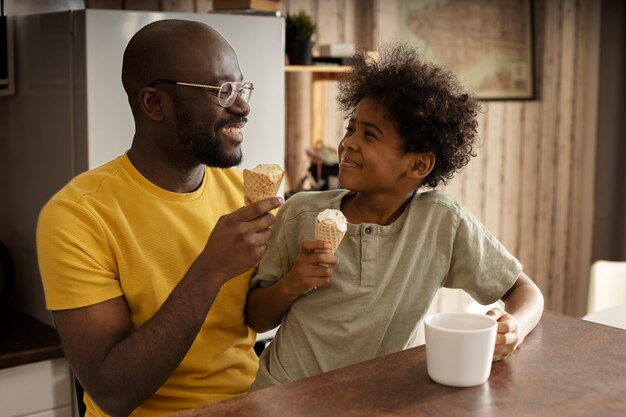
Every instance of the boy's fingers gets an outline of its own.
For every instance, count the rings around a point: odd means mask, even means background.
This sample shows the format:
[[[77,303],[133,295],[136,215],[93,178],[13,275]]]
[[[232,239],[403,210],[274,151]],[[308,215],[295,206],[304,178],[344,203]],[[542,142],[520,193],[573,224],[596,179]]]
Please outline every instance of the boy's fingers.
[[[302,246],[301,247],[304,252],[311,253],[317,251],[321,251],[323,252],[331,249],[330,243],[317,240],[307,240],[302,242]]]

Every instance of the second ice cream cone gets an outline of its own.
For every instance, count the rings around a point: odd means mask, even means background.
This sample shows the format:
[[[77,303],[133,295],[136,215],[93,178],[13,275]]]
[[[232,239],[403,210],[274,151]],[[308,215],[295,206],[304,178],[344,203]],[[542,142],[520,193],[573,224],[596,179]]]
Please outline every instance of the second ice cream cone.
[[[330,253],[334,255],[345,234],[347,229],[346,220],[342,213],[338,210],[327,209],[320,213],[316,219],[315,230],[315,239],[330,243],[331,245]]]

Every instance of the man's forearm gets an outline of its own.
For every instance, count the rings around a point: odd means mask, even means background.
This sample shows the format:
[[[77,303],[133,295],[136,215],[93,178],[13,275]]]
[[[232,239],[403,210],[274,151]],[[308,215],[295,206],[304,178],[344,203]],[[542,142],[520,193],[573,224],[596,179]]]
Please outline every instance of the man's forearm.
[[[191,270],[180,282],[153,317],[114,346],[102,360],[97,369],[87,375],[84,382],[87,392],[100,408],[111,415],[127,415],[144,402],[159,389],[179,365],[195,339],[218,292],[221,285],[207,283],[205,279],[199,280]]]

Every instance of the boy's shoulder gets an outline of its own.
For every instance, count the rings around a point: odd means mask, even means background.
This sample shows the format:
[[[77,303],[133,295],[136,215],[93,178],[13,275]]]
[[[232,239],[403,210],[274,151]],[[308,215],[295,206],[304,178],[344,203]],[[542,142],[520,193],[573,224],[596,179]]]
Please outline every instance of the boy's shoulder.
[[[459,200],[453,196],[445,192],[437,190],[430,190],[428,191],[418,192],[415,196],[413,200],[413,204],[422,206],[426,206],[431,205],[437,207],[439,206],[447,208],[453,211],[457,212],[463,207]]]
[[[452,217],[460,221],[466,221],[472,223],[481,223],[476,217],[462,202],[452,195],[439,190],[433,190],[418,193],[415,196],[412,203],[416,208],[415,212],[420,213],[420,215],[430,214],[440,218],[448,217]]]

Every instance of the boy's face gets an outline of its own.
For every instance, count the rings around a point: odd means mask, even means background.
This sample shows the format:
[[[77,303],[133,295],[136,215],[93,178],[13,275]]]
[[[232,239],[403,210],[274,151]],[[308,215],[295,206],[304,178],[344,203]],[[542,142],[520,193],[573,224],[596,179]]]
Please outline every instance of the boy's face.
[[[407,187],[414,188],[414,184],[406,179],[406,173],[414,160],[412,155],[404,152],[402,139],[384,108],[371,98],[365,97],[357,106],[354,115],[350,118],[345,134],[338,147],[339,161],[339,181],[344,188],[358,192],[392,194],[407,192]]]

